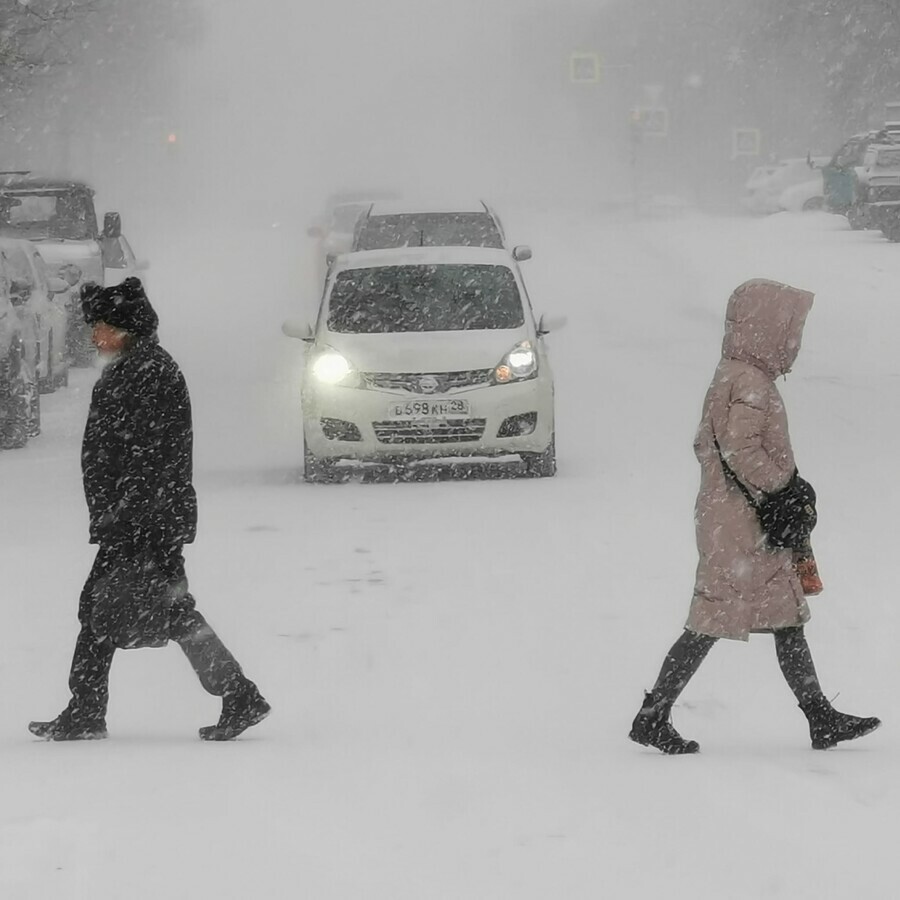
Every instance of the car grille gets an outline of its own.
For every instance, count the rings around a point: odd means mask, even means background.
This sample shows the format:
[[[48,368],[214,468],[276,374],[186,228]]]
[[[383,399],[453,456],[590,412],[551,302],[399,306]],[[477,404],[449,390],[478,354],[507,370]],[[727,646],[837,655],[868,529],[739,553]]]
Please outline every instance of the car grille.
[[[480,385],[490,383],[494,369],[477,369],[471,370],[437,373],[380,373],[372,372],[362,373],[363,381],[368,388],[387,390],[400,390],[414,393],[427,394],[442,393],[455,389]]]
[[[373,427],[378,441],[387,444],[439,444],[457,442],[470,442],[477,441],[482,437],[486,422],[484,418],[476,419],[459,419],[439,421],[405,420],[374,422]]]

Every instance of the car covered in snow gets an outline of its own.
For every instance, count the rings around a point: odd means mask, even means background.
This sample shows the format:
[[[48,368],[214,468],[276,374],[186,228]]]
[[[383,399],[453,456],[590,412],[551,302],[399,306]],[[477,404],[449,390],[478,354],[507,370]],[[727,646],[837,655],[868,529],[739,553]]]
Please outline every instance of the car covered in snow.
[[[75,290],[84,282],[91,281],[104,285],[119,283],[145,266],[138,263],[121,229],[121,218],[117,212],[105,214],[102,232],[98,226],[93,189],[83,182],[32,176],[28,173],[5,173],[0,176],[0,236],[29,240],[37,244],[51,274],[66,279]],[[69,320],[69,349],[75,364],[85,364],[94,356],[88,332],[77,310]]]
[[[851,227],[856,230],[868,227],[867,217],[863,207],[862,186],[866,155],[872,145],[897,143],[897,133],[886,128],[853,135],[839,147],[833,156],[822,168],[826,210],[846,216]]]
[[[793,212],[810,212],[823,210],[825,206],[824,193],[824,183],[821,171],[810,171],[810,178],[803,182],[791,186],[782,191],[778,199],[779,210]]]
[[[871,144],[867,150],[863,160],[862,170],[859,174],[859,213],[867,228],[879,228],[891,241],[900,241],[900,142],[886,144]]]
[[[454,458],[518,456],[527,475],[550,476],[556,472],[553,378],[543,335],[557,325],[546,320],[536,321],[516,260],[504,249],[456,247],[444,248],[417,247],[349,253],[334,259],[315,326],[291,319],[282,326],[285,333],[308,342],[301,394],[305,479],[314,483],[338,480],[340,462],[401,464],[415,461]]]
[[[28,241],[0,238],[0,248],[18,292],[27,297],[25,305],[32,313],[36,324],[37,343],[34,362],[41,393],[48,393],[68,383],[67,335],[70,305],[72,301],[72,288],[63,278],[51,275],[36,245]]]
[[[16,268],[10,263],[8,250],[0,246],[0,449],[18,448],[25,445],[29,437],[36,437],[40,432],[40,401],[37,368],[39,352],[38,325],[34,309],[29,305],[30,293],[25,283],[16,278]]]
[[[468,202],[434,202],[413,205],[407,202],[375,202],[357,219],[352,250],[360,251],[419,246],[426,247],[457,246],[503,249],[507,246],[503,227],[497,213],[483,200]],[[523,261],[531,257],[531,249],[524,245],[512,249],[516,260]]]
[[[821,167],[827,160],[823,158],[794,158],[782,160],[772,165],[755,168],[746,184],[740,203],[749,212],[760,214],[770,214],[785,210],[806,211],[824,208],[824,191]],[[816,168],[817,162],[821,168]]]

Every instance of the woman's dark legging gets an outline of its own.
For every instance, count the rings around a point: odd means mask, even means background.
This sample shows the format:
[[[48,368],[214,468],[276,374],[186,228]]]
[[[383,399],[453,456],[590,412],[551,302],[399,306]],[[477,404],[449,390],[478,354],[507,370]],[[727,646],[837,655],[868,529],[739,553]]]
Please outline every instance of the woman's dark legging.
[[[671,707],[689,681],[693,676],[718,638],[708,636],[685,630],[672,647],[666,657],[652,692],[657,702],[662,701],[666,707]],[[802,626],[774,630],[774,636],[777,659],[785,679],[801,706],[820,701],[823,697],[815,668]]]

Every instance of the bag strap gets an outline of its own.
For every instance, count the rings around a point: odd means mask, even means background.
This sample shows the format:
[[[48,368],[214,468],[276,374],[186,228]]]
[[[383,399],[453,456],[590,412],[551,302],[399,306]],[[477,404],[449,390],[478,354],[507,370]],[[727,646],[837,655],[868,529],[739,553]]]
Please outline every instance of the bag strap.
[[[714,434],[714,443],[716,448],[724,471],[727,477],[731,479],[740,490],[752,508],[759,510],[759,505],[749,490],[738,478],[736,474],[727,463],[725,459],[717,439]]]

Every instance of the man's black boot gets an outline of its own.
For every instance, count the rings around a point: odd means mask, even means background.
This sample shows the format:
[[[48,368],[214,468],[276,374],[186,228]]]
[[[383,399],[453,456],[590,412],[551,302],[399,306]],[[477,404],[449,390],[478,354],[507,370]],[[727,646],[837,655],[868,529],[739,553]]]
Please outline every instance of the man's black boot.
[[[49,741],[100,740],[108,737],[105,718],[87,715],[69,706],[61,714],[51,721],[32,721],[28,727],[30,732],[38,738]]]
[[[841,742],[856,739],[872,732],[881,725],[881,721],[875,717],[864,718],[842,713],[834,709],[826,698],[823,697],[801,703],[800,707],[808,719],[812,748],[817,750],[828,749]]]
[[[698,752],[700,748],[696,741],[683,739],[670,722],[671,704],[651,693],[646,693],[643,706],[635,718],[629,735],[630,739],[642,745],[654,747],[664,753],[672,755],[689,754]]]
[[[226,693],[223,697],[222,711],[217,725],[202,727],[199,731],[200,740],[211,741],[226,741],[235,738],[248,728],[261,722],[271,712],[271,707],[261,695],[254,683],[246,679],[242,679],[235,684],[235,689]]]

